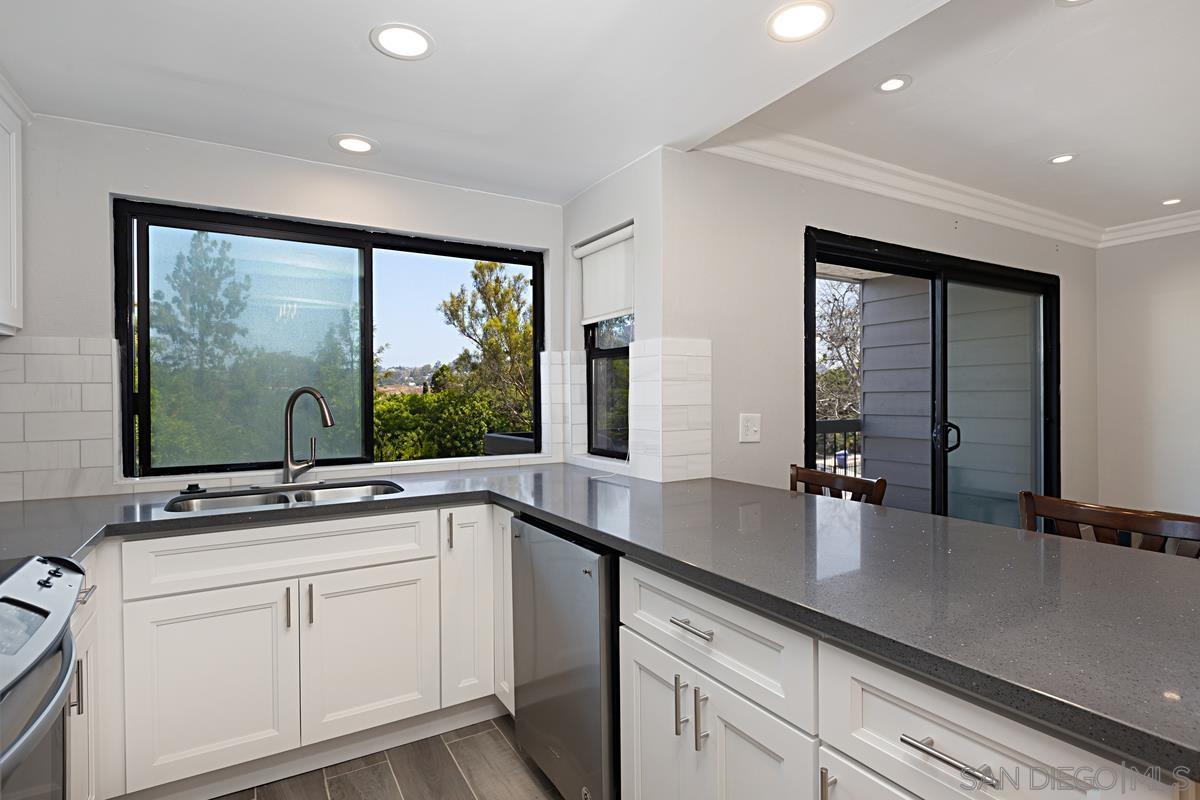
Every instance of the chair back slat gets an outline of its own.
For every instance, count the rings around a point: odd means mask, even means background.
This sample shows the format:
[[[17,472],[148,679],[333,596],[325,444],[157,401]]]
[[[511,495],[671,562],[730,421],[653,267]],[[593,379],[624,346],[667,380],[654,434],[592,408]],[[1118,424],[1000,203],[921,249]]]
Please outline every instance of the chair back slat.
[[[1172,545],[1171,540],[1183,540],[1200,543],[1200,517],[1169,513],[1144,511],[1086,503],[1038,495],[1023,490],[1019,495],[1021,528],[1036,532],[1039,518],[1047,520],[1046,532],[1079,539],[1083,538],[1083,526],[1089,527],[1096,542],[1164,553],[1181,553],[1177,541]],[[1200,558],[1200,547],[1187,548],[1187,555]]]
[[[805,493],[826,496],[877,505],[882,504],[887,485],[885,478],[868,479],[802,468],[794,464],[790,468],[790,486],[792,491],[799,491],[802,485]]]

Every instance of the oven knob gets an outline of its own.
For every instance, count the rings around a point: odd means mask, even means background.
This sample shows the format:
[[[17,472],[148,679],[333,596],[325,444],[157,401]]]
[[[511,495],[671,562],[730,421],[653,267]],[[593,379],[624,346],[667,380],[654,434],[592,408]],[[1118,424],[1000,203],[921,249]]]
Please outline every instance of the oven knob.
[[[50,588],[53,586],[53,582],[47,578],[37,580],[37,585],[43,588]]]

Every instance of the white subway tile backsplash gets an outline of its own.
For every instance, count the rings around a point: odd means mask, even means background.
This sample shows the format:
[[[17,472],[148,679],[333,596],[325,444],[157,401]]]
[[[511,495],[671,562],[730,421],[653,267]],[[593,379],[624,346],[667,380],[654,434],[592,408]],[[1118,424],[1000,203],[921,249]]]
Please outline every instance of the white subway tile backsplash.
[[[662,452],[665,456],[698,455],[711,453],[712,445],[712,435],[710,430],[681,430],[677,431],[664,431],[662,435]]]
[[[114,461],[113,442],[109,439],[96,439],[79,441],[80,451],[80,467],[112,467]]]
[[[10,384],[15,383],[23,383],[25,380],[24,365],[24,356],[20,354],[0,354],[0,383]]]
[[[16,442],[23,441],[24,437],[24,419],[22,414],[18,413],[0,413],[0,442]]]
[[[690,380],[699,380],[710,381],[712,376],[712,362],[710,357],[704,356],[688,356],[686,359],[686,378]]]
[[[0,353],[43,354],[79,354],[79,339],[72,337],[41,337],[15,336],[13,337],[0,337]]]
[[[26,383],[7,385],[0,391],[0,413],[32,411],[76,411],[81,409],[81,390],[79,385]],[[62,439],[71,437],[52,437]]]
[[[0,473],[0,502],[18,501],[23,499],[23,474],[20,472],[12,472],[10,473]]]
[[[111,439],[113,426],[111,412],[80,412],[25,413],[25,440],[30,441],[50,441],[70,439]]]
[[[31,500],[88,495],[129,494],[133,491],[129,484],[114,484],[112,467],[100,467],[96,468],[31,471],[25,471],[23,492],[25,500]]]
[[[0,472],[52,469],[65,469],[80,467],[80,447],[78,441],[55,441],[53,442],[20,442],[0,444]]]
[[[79,348],[78,353],[86,355],[90,355],[111,356],[114,341],[106,338],[81,338],[79,341]]]
[[[711,383],[707,381],[665,381],[662,385],[662,401],[664,406],[672,406],[711,405]]]
[[[630,360],[629,381],[646,381],[659,380],[662,376],[662,364],[660,358],[656,356],[632,356]]]
[[[712,408],[709,404],[700,406],[687,406],[687,427],[692,430],[711,429],[712,425]]]
[[[82,411],[111,411],[113,407],[113,400],[112,385],[108,383],[92,383],[81,385],[82,393]]]
[[[669,431],[686,430],[689,428],[688,419],[688,408],[683,406],[671,406],[662,408],[661,413],[661,427],[663,431]]]
[[[111,382],[111,357],[91,355],[26,355],[25,360],[25,380],[31,383],[76,383]]]
[[[630,405],[661,405],[663,397],[663,383],[659,381],[631,381],[629,398]]]

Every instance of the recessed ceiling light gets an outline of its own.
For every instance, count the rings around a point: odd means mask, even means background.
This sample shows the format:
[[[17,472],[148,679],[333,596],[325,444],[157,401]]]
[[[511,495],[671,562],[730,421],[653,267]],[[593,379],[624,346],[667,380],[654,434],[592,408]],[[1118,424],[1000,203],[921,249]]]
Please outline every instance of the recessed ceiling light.
[[[1075,154],[1065,153],[1053,157],[1048,161],[1052,164],[1059,165],[1069,163],[1075,159]]]
[[[359,155],[371,152],[376,146],[376,142],[366,137],[355,134],[339,134],[332,137],[330,141],[335,147],[344,152]]]
[[[1080,6],[1091,1],[1089,0],[1055,0],[1056,4],[1062,7],[1071,7]]]
[[[768,31],[772,37],[782,42],[794,42],[809,38],[819,33],[828,27],[833,17],[833,8],[821,0],[802,0],[802,2],[793,2],[778,8],[768,19]]]
[[[418,60],[428,57],[434,49],[434,42],[429,34],[416,26],[400,23],[388,23],[376,27],[370,33],[370,41],[379,51],[391,57],[404,60]]]
[[[1171,198],[1173,199],[1164,200],[1161,205],[1167,206],[1171,206],[1180,204],[1183,200],[1180,198]]]
[[[892,93],[907,88],[912,82],[912,78],[907,75],[898,75],[900,74],[889,77],[884,80],[877,86],[877,90],[886,93]]]

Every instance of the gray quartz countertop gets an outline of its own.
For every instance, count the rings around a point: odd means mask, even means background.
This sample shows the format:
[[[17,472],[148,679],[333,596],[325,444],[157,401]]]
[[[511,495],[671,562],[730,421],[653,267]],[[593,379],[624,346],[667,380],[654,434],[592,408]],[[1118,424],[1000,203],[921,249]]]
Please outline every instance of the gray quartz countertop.
[[[83,555],[101,536],[185,535],[205,529],[463,502],[493,502],[538,519],[789,622],[825,639],[857,650],[1108,757],[1200,774],[1200,562],[1192,560],[714,479],[663,484],[614,476],[573,466],[546,466],[389,476],[406,488],[402,494],[370,501],[292,505],[232,513],[169,514],[161,510],[170,493],[0,503],[0,559],[33,554]]]

